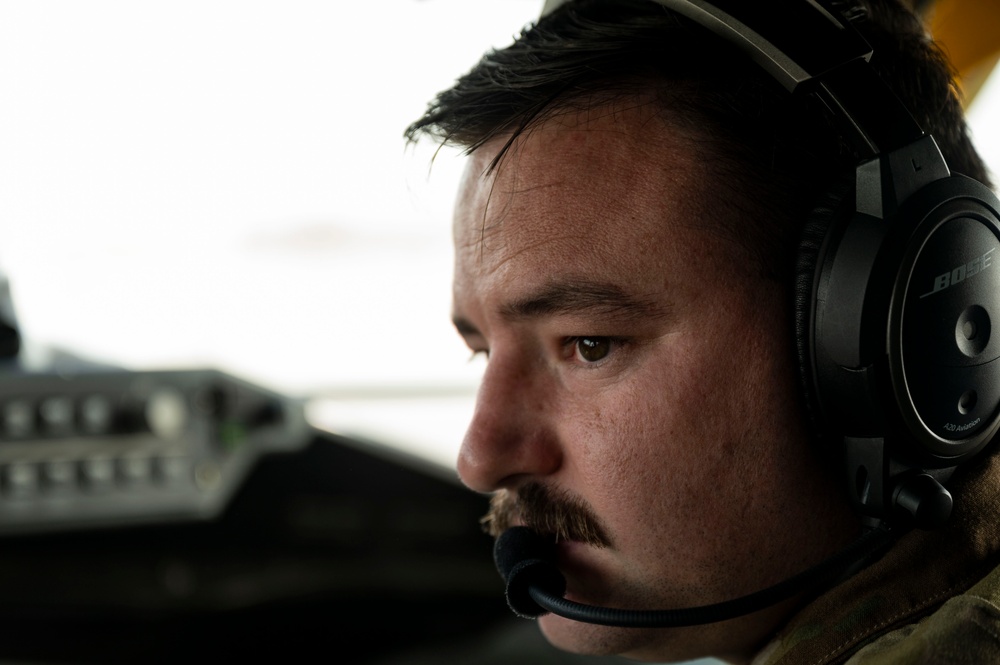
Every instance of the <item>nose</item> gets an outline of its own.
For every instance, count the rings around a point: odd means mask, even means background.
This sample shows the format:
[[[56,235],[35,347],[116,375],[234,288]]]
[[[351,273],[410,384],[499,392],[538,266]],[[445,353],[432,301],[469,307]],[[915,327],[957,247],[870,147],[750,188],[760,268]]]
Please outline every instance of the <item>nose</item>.
[[[457,463],[459,477],[470,489],[485,493],[516,486],[528,479],[550,474],[559,468],[562,460],[562,451],[554,428],[551,390],[547,390],[542,367],[534,367],[528,362],[503,357],[498,353],[491,353],[478,393],[473,417],[463,440]]]

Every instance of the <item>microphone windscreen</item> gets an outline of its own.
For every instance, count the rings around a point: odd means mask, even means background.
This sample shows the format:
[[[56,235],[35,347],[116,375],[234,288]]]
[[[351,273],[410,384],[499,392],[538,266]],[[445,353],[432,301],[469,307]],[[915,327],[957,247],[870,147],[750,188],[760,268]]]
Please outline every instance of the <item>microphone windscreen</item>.
[[[529,590],[532,586],[536,586],[556,596],[562,596],[565,591],[565,579],[554,564],[554,543],[526,527],[518,526],[507,530],[498,537],[494,547],[494,560],[497,568],[506,583],[506,594],[508,605],[519,616],[525,618],[534,618],[547,612],[530,597]]]

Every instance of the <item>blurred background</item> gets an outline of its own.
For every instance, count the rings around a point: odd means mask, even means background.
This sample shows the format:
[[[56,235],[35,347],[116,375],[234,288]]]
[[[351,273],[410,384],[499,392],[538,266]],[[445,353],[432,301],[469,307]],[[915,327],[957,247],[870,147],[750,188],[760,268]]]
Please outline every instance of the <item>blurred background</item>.
[[[147,662],[237,657],[265,652],[289,655],[321,643],[332,655],[352,643],[363,653],[354,662],[478,662],[529,662],[527,653],[550,662],[592,662],[548,651],[529,622],[510,622],[484,540],[474,524],[484,505],[457,486],[452,467],[482,371],[449,325],[450,209],[463,159],[452,150],[403,143],[402,130],[487,48],[504,46],[540,11],[542,0],[387,0],[367,3],[222,1],[5,1],[0,5],[0,270],[7,279],[22,340],[21,368],[62,377],[99,367],[155,383],[177,372],[194,372],[170,384],[174,397],[201,381],[204,368],[245,382],[241,405],[268,398],[305,417],[286,416],[284,456],[251,438],[235,468],[192,461],[198,489],[222,487],[212,506],[199,505],[201,524],[161,525],[141,510],[106,523],[57,507],[33,513],[31,492],[58,477],[52,460],[67,457],[58,439],[49,458],[34,452],[0,455],[1,486],[16,504],[0,517],[25,528],[11,528],[0,554],[0,616],[25,636],[0,649],[0,656],[25,662]],[[922,6],[962,72],[973,135],[994,171],[1000,173],[1000,76],[991,76],[999,43],[981,27],[998,23],[965,2],[942,0]],[[177,401],[148,388],[141,429],[159,436],[176,425]],[[47,403],[74,390],[51,382],[37,389]],[[17,395],[19,384],[8,379],[3,395]],[[247,415],[241,426],[250,433],[259,421]],[[115,453],[95,448],[94,459],[114,458]],[[47,644],[42,631],[63,637]]]

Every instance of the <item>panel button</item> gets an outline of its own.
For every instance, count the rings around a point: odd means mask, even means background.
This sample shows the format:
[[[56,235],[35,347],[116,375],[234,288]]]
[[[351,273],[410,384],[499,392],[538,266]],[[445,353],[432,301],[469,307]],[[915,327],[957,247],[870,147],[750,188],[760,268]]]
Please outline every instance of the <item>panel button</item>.
[[[189,418],[189,413],[186,399],[182,393],[176,390],[168,388],[160,388],[150,395],[145,407],[145,420],[150,431],[159,438],[167,440],[176,440],[185,432]]]
[[[21,438],[29,435],[34,432],[34,411],[31,404],[26,400],[13,400],[3,405],[0,415],[2,419],[3,436],[10,438]]]
[[[42,475],[46,486],[55,489],[65,489],[75,486],[77,480],[76,467],[75,463],[69,459],[54,459],[44,463],[42,467]]]
[[[169,455],[157,459],[155,465],[158,476],[166,483],[181,483],[190,482],[192,478],[192,465],[189,457],[180,455]]]
[[[44,432],[51,435],[64,436],[71,434],[74,429],[74,410],[72,401],[67,397],[50,397],[43,400],[39,405],[39,421]]]
[[[6,467],[4,475],[5,486],[8,493],[17,496],[21,496],[30,495],[36,493],[39,483],[38,466],[28,462],[13,462]]]
[[[129,454],[117,461],[121,478],[126,482],[131,484],[146,483],[152,478],[152,459],[145,455],[133,455]]]
[[[83,399],[79,406],[80,427],[86,434],[106,434],[111,430],[113,418],[113,407],[110,399],[102,395],[92,395]]]
[[[82,460],[80,465],[82,479],[89,488],[98,489],[109,487],[113,483],[115,474],[114,461],[108,457],[93,457]]]

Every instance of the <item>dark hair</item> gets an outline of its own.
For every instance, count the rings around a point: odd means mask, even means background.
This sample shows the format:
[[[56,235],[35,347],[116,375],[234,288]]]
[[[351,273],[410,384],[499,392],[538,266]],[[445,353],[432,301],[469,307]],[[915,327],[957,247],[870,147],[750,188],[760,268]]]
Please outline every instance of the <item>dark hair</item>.
[[[652,0],[573,0],[528,27],[506,48],[490,51],[451,88],[438,94],[422,117],[407,128],[404,136],[412,142],[427,134],[444,144],[463,147],[470,153],[498,136],[509,140],[491,164],[495,167],[516,138],[536,124],[557,114],[633,100],[637,94],[653,102],[679,134],[692,142],[700,158],[716,176],[718,206],[733,206],[746,227],[732,229],[762,260],[765,271],[783,279],[789,277],[793,263],[788,253],[798,237],[799,226],[832,183],[852,172],[860,156],[840,137],[829,113],[811,96],[790,95],[735,48]],[[869,0],[849,13],[873,48],[872,63],[926,132],[934,136],[951,169],[989,184],[987,169],[971,143],[949,62],[927,35],[919,18],[897,0]]]

